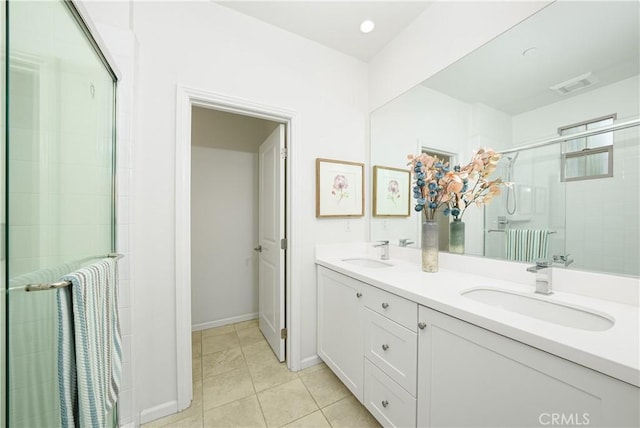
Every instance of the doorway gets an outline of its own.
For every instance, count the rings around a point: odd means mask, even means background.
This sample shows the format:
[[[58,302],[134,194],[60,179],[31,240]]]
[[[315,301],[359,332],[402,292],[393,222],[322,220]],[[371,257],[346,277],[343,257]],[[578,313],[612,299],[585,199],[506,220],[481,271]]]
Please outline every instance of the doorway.
[[[178,87],[176,129],[177,133],[176,152],[176,247],[175,259],[176,279],[176,309],[177,331],[176,338],[177,360],[177,412],[189,407],[192,396],[191,336],[192,325],[191,296],[191,281],[197,276],[193,270],[191,253],[192,189],[192,112],[196,108],[208,109],[227,114],[226,119],[260,119],[278,126],[272,134],[279,134],[283,146],[271,147],[269,154],[265,155],[258,150],[258,164],[267,159],[267,166],[259,166],[257,171],[266,172],[268,177],[278,177],[280,181],[258,177],[259,187],[266,183],[272,183],[272,189],[259,189],[258,195],[276,195],[280,200],[274,204],[272,200],[270,205],[279,207],[280,211],[277,215],[265,216],[257,215],[261,230],[263,217],[281,220],[271,237],[272,245],[269,250],[279,255],[278,275],[270,277],[269,289],[280,289],[279,304],[268,306],[272,310],[264,311],[262,307],[258,307],[261,331],[267,331],[263,328],[263,318],[276,320],[277,328],[271,328],[273,337],[277,331],[278,347],[274,347],[271,340],[264,334],[276,354],[287,360],[287,366],[292,370],[296,370],[299,357],[298,340],[292,333],[297,332],[295,321],[298,317],[291,309],[299,306],[294,303],[300,299],[291,286],[295,272],[293,260],[296,256],[292,249],[293,235],[291,222],[286,221],[290,216],[290,198],[291,186],[285,186],[291,179],[293,162],[289,163],[296,113],[289,111],[183,87]],[[242,183],[245,174],[237,168],[225,171],[238,183]],[[250,246],[250,252],[265,246],[264,236],[258,235],[259,239]],[[258,276],[262,277],[263,260],[272,260],[258,252]],[[211,322],[234,323],[232,316]],[[259,201],[260,208],[251,210],[249,217],[264,209]],[[238,227],[236,217],[230,231]],[[255,254],[245,257],[245,264],[248,259],[254,260]],[[269,313],[267,317],[260,316],[260,311]],[[243,315],[255,317],[255,313],[248,312]],[[227,155],[233,154],[227,145]],[[234,208],[242,211],[243,206]],[[289,147],[284,147],[285,140]],[[266,300],[259,297],[259,302]]]
[[[259,244],[258,230],[259,216],[258,198],[259,178],[259,147],[278,126],[277,122],[196,106],[192,108],[191,157],[191,315],[193,332],[258,318],[259,291],[258,286],[259,254],[256,250]]]

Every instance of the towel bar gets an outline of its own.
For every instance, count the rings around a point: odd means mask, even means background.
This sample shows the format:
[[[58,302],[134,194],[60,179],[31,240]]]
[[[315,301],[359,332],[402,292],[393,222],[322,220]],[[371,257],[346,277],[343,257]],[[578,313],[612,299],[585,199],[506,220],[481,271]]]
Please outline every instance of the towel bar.
[[[62,288],[67,287],[71,285],[71,281],[61,281],[57,282],[46,283],[34,284],[29,284],[24,287],[25,291],[29,292],[34,291],[41,291],[45,290]],[[116,260],[118,260],[125,256],[121,254],[115,253],[109,253],[108,255],[103,257],[113,258]],[[93,257],[87,260],[98,258],[102,258],[103,256],[98,257]]]
[[[507,231],[507,229],[491,229],[487,230],[488,233],[495,232],[503,232],[503,233]],[[558,232],[554,231],[549,231],[546,233],[550,234],[554,234]]]

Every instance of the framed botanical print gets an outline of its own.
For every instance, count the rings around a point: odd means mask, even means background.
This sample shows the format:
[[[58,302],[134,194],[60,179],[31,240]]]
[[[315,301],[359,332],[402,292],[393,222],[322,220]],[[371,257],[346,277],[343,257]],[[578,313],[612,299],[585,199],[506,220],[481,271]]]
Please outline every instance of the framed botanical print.
[[[344,161],[317,158],[316,163],[316,217],[355,217],[364,215],[364,164]]]
[[[410,194],[411,176],[409,170],[380,166],[374,166],[373,173],[373,216],[384,217],[405,217],[410,215]]]

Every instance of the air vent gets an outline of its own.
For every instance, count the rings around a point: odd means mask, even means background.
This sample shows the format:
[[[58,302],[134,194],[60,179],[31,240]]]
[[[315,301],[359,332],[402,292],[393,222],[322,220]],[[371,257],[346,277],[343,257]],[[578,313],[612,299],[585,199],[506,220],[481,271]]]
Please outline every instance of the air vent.
[[[600,81],[598,78],[590,72],[586,73],[550,87],[550,89],[562,95],[564,95],[583,89],[592,85]]]

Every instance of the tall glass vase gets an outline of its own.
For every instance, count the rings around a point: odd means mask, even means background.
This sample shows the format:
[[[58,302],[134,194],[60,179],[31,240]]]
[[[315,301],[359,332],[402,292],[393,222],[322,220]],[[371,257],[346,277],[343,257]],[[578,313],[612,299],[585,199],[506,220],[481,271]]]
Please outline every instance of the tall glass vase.
[[[460,219],[454,219],[454,221],[450,223],[449,251],[453,253],[464,254],[465,248],[465,226],[464,222]]]
[[[438,223],[434,220],[425,220],[422,224],[422,240],[421,244],[422,254],[422,270],[425,272],[438,272],[439,233]]]

